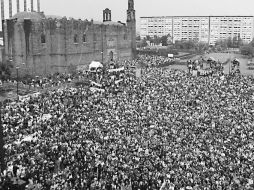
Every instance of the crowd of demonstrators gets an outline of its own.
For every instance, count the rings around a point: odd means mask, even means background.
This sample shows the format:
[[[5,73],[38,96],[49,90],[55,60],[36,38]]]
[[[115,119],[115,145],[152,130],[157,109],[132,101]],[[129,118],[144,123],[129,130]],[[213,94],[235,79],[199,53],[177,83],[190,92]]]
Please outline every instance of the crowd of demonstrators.
[[[25,78],[22,78],[18,79],[20,89],[21,88],[25,88],[30,90],[43,89],[53,87],[60,86],[67,83],[70,83],[73,79],[78,78],[77,73],[76,75],[66,74],[61,74],[57,73],[57,74],[46,76],[48,77],[42,77],[36,76],[33,78],[29,77]],[[12,86],[16,86],[17,84],[17,79],[15,78],[11,78],[13,79],[7,79],[4,81],[3,82],[3,86],[11,87]]]
[[[206,76],[218,75],[222,75],[224,74],[223,71],[224,68],[221,62],[220,61],[210,60],[205,60],[201,57],[202,58],[192,61],[194,60],[188,60],[187,63],[188,71],[189,73],[193,73],[193,71],[199,72],[198,73],[199,75]]]
[[[19,78],[18,80],[19,82],[19,86],[28,89],[33,90],[40,89],[44,89],[53,87],[57,87],[73,81],[84,80],[82,79],[87,78],[87,72],[78,72],[72,73],[73,74],[67,73],[57,73],[49,75],[45,77],[40,76]],[[167,64],[172,62],[172,59],[159,56],[138,55],[138,59],[134,60],[117,61],[117,60],[111,62],[111,67],[113,64],[113,69],[116,68],[123,67],[128,70],[129,70],[136,67],[136,65],[142,65],[146,67],[154,67]],[[14,77],[0,82],[5,86],[16,86],[17,84],[17,78]],[[108,69],[112,69],[110,66]]]
[[[239,60],[235,58],[235,59],[232,60],[231,65],[232,72],[233,76],[235,74],[240,74],[240,61]]]
[[[46,77],[41,77],[37,76],[34,78],[30,78],[22,80],[22,81],[24,84],[29,86],[29,88],[35,88],[33,87],[42,88],[46,88],[50,87],[59,86],[62,84],[70,82],[74,79],[75,75],[73,75],[65,73],[59,74],[61,73],[57,73],[55,74],[49,75]]]
[[[162,69],[151,67],[143,70],[141,81],[137,81],[130,75],[124,74],[121,93],[116,93],[117,86],[105,85],[103,91],[99,90],[92,91],[85,88],[69,88],[47,92],[31,99],[26,102],[20,102],[16,104],[5,104],[3,111],[3,123],[5,138],[6,158],[8,169],[2,173],[1,185],[3,189],[11,189],[25,188],[29,189],[70,190],[94,189],[119,190],[194,189],[215,190],[232,189],[253,189],[254,171],[254,91],[253,86],[254,78],[250,76],[224,76],[194,77],[183,71]]]
[[[142,55],[138,55],[138,57],[136,61],[136,64],[138,64],[142,65],[146,67],[158,67],[172,65],[174,61],[172,58],[161,56]]]

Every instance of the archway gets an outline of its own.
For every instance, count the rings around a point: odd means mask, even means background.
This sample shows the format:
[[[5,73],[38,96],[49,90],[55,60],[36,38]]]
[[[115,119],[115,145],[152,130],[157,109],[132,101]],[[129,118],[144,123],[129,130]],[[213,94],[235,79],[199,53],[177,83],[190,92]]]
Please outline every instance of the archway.
[[[112,61],[114,60],[114,56],[113,51],[110,51],[109,54],[109,60]]]

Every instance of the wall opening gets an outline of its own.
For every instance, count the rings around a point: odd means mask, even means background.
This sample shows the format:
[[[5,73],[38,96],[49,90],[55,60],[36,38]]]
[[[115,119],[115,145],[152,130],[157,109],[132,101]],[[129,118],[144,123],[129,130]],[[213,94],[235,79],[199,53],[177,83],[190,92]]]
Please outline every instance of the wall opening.
[[[25,35],[26,51],[26,55],[28,55],[30,50],[30,37],[32,30],[32,21],[29,19],[24,19],[24,24],[23,24]]]
[[[113,51],[110,51],[109,56],[109,60],[112,61],[114,60],[114,56]]]
[[[41,43],[44,44],[46,43],[46,38],[45,34],[41,34]]]
[[[85,32],[83,35],[83,43],[85,43],[87,41]]]
[[[75,44],[79,43],[78,42],[78,35],[76,33],[74,36],[74,40],[73,38]]]

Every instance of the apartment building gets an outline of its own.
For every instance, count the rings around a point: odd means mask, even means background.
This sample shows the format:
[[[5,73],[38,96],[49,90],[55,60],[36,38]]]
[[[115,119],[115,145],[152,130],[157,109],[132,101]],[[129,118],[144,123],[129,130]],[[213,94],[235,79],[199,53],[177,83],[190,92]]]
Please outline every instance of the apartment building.
[[[147,37],[145,36],[150,36],[152,37],[156,35],[157,36],[161,37],[168,34],[172,35],[173,23],[173,17],[141,17],[141,27],[140,34],[142,38]]]
[[[250,16],[223,16],[225,17],[219,16],[211,16],[210,19],[210,44],[214,44],[217,40],[222,39],[226,39],[230,37],[233,38],[235,37],[240,38],[244,41],[243,42],[247,43],[251,42],[254,36],[254,17]]]
[[[196,40],[206,42],[208,42],[209,30],[209,17],[189,17],[185,16],[187,17],[173,17],[173,32],[171,36],[173,37],[173,41],[180,40]]]
[[[240,37],[245,43],[249,43],[253,39],[254,35],[254,16],[167,16],[165,17],[141,17],[141,23],[140,32],[141,38],[145,38],[147,36],[151,36],[151,37],[156,35],[160,37],[166,35],[170,35],[174,41],[179,40],[197,40],[202,42],[206,42],[212,45],[218,40],[237,37],[238,38]]]

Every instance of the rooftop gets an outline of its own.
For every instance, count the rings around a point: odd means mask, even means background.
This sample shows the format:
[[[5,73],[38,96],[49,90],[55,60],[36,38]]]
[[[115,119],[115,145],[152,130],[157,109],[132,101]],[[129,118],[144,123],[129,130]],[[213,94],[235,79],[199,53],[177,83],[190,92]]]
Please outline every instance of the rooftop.
[[[103,22],[97,21],[93,21],[94,25],[95,24],[101,25],[99,24],[108,25],[115,25],[121,26],[125,25],[122,23],[110,21]]]
[[[44,19],[43,18],[45,17],[43,13],[33,12],[20,12],[16,14],[11,18],[14,19],[23,19],[21,20],[25,19],[38,20]]]

